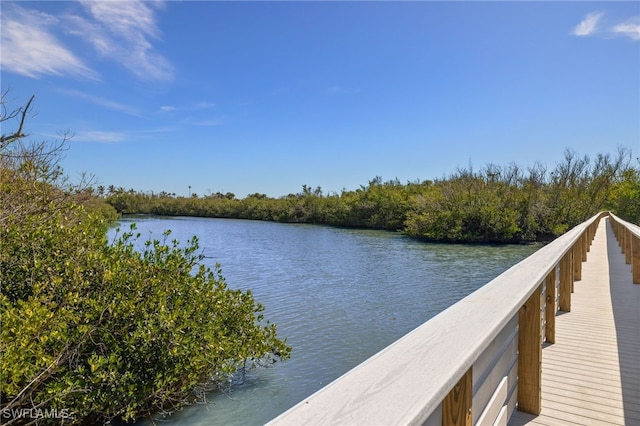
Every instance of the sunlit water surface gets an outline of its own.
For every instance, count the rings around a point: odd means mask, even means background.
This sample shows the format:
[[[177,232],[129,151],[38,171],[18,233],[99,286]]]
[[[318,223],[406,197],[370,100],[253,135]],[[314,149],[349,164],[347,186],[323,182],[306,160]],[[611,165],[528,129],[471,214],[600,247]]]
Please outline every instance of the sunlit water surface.
[[[249,371],[243,383],[208,397],[208,404],[188,407],[166,419],[155,420],[160,423],[198,425],[261,425],[275,417],[490,280],[538,249],[538,245],[517,245],[497,246],[428,244],[392,232],[345,229],[321,226],[210,218],[162,218],[145,216],[123,218],[119,225],[124,232],[133,221],[142,235],[137,244],[142,248],[145,239],[162,239],[162,232],[172,230],[171,238],[185,242],[196,234],[206,257],[206,265],[221,264],[224,276],[230,288],[251,289],[257,301],[265,305],[265,317],[278,325],[278,332],[293,348],[291,359],[273,366]]]

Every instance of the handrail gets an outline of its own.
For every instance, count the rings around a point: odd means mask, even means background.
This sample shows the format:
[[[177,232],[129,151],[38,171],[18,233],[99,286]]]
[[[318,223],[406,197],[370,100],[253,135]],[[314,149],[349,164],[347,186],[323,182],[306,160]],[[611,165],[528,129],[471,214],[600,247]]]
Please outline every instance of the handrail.
[[[522,343],[525,328],[537,321],[540,335],[540,311],[527,305],[537,294],[539,307],[543,283],[552,281],[555,289],[556,267],[560,268],[560,310],[570,310],[570,291],[574,276],[578,279],[581,261],[573,262],[572,258],[583,260],[600,218],[609,213],[603,212],[578,225],[506,271],[479,289],[423,324],[273,420],[269,425],[336,424],[419,424],[438,422],[441,416],[443,424],[471,424],[471,387],[472,367],[509,323],[519,322],[518,346]],[[530,362],[519,360],[518,397],[519,409],[536,411],[535,395],[532,409],[527,409],[525,400],[532,397],[525,391],[520,396],[520,386],[528,385],[527,372],[520,371],[520,366]],[[522,312],[526,309],[535,316],[530,321]],[[541,342],[538,336],[537,345],[539,351]],[[520,353],[530,353],[520,348]]]
[[[640,284],[640,226],[634,224],[626,221],[618,217],[612,213],[610,213],[611,221],[615,235],[621,248],[621,252],[625,254],[625,261],[627,264],[631,264],[632,272],[632,280],[634,284]]]

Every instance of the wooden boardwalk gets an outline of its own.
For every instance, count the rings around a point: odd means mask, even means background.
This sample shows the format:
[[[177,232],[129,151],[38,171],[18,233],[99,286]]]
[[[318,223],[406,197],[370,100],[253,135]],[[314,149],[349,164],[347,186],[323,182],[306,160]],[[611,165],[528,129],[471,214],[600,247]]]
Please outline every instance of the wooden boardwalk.
[[[570,313],[559,312],[556,321],[556,344],[544,345],[542,353],[542,411],[540,417],[515,411],[509,422],[513,426],[528,424],[554,426],[585,425],[640,425],[640,285],[632,284],[631,267],[625,262],[608,220],[601,220],[582,272],[582,280],[575,282]]]

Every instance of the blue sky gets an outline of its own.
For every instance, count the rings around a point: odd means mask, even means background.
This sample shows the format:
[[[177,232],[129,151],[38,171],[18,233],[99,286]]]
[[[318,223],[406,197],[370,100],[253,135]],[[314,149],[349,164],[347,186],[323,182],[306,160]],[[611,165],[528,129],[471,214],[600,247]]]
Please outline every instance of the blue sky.
[[[94,174],[100,183],[145,191],[188,193],[234,192],[240,198],[257,191],[274,197],[299,192],[303,183],[327,191],[353,190],[378,175],[384,179],[419,180],[440,178],[470,164],[477,169],[488,163],[530,166],[537,160],[553,168],[568,147],[581,154],[614,153],[621,146],[640,154],[640,2],[177,2],[145,1],[1,2],[1,85],[11,106],[25,103],[33,93],[37,115],[27,123],[33,140],[54,140],[61,130],[74,134],[62,165],[73,180],[84,171]]]

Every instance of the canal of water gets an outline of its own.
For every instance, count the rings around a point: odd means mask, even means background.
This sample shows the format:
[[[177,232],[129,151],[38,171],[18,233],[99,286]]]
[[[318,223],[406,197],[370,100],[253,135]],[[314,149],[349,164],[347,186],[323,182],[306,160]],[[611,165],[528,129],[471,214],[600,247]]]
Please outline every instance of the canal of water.
[[[120,222],[121,230],[128,230],[130,222],[135,222],[142,236],[138,244],[149,238],[161,239],[163,231],[171,229],[171,238],[185,242],[195,234],[199,239],[209,267],[219,262],[229,287],[252,291],[256,300],[265,306],[265,317],[278,325],[278,333],[293,349],[291,359],[248,372],[243,383],[209,396],[207,404],[188,407],[159,422],[163,424],[218,425],[261,425],[275,417],[501,273],[538,249],[539,245],[510,245],[498,246],[431,244],[418,241],[393,232],[346,229],[321,226],[225,219],[195,218],[124,217]]]

